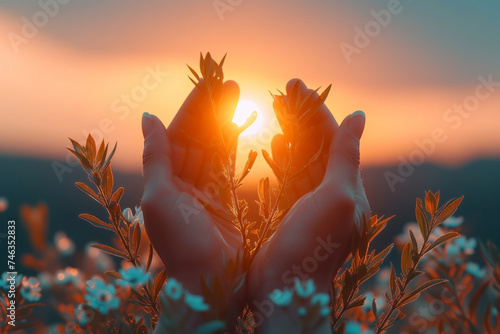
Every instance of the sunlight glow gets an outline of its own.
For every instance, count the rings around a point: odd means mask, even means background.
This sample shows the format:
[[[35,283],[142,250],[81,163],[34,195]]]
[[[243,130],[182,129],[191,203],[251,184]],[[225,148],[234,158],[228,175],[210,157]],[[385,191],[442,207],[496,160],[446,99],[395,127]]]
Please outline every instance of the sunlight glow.
[[[253,111],[257,111],[257,117],[255,121],[249,128],[242,132],[241,136],[252,136],[258,134],[263,127],[264,123],[263,116],[258,105],[254,101],[244,99],[239,101],[233,118],[233,122],[240,126],[244,124],[247,119],[252,113]]]

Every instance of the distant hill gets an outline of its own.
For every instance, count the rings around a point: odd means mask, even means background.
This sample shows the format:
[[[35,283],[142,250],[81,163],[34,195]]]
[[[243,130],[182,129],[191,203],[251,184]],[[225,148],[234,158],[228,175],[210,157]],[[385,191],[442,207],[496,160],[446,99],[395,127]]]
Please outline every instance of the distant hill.
[[[464,225],[468,236],[475,236],[484,239],[488,238],[500,244],[500,218],[497,210],[500,206],[500,160],[479,160],[457,168],[445,168],[434,165],[423,165],[416,168],[415,172],[402,183],[396,184],[394,193],[389,187],[384,174],[389,171],[397,174],[397,166],[386,167],[364,168],[362,172],[366,190],[374,213],[387,216],[396,215],[392,222],[380,238],[379,243],[387,244],[396,235],[400,233],[403,225],[407,222],[414,220],[414,212],[415,198],[423,196],[425,190],[441,190],[441,198],[444,200],[465,195],[465,199],[457,214],[466,218]],[[97,230],[77,217],[79,213],[88,212],[105,218],[103,210],[74,186],[74,182],[86,180],[85,174],[78,167],[71,173],[64,174],[63,182],[59,182],[51,166],[52,161],[21,157],[3,156],[0,159],[0,196],[8,198],[9,206],[6,212],[0,213],[0,223],[13,218],[17,220],[19,227],[17,235],[19,254],[28,249],[26,236],[20,227],[19,206],[26,203],[32,205],[42,201],[48,204],[50,211],[50,237],[55,231],[63,230],[81,247],[89,241],[105,241],[109,236],[105,230]],[[142,177],[137,174],[126,174],[115,171],[115,184],[126,187],[122,205],[132,207],[139,203],[142,192]],[[252,204],[255,194],[249,192],[246,196]]]

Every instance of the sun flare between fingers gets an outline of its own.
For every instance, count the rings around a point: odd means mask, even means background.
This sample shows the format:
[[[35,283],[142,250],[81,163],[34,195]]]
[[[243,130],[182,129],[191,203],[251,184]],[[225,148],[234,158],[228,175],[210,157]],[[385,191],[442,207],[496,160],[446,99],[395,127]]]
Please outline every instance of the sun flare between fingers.
[[[254,101],[243,99],[239,101],[233,118],[233,122],[237,124],[238,126],[242,126],[255,110],[257,113],[257,117],[254,123],[244,131],[242,132],[240,136],[253,136],[258,134],[262,130],[264,123],[263,116],[258,105]]]

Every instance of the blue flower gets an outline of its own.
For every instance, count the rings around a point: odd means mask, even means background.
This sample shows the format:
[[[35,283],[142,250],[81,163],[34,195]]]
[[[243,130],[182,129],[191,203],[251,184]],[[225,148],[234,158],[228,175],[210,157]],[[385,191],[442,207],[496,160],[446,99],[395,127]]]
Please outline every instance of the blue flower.
[[[29,278],[25,276],[25,277],[22,278],[21,293],[22,297],[31,302],[35,302],[41,299],[41,289],[40,284],[37,278],[33,277],[29,277]]]
[[[318,304],[321,306],[325,306],[329,304],[330,300],[330,298],[328,294],[324,293],[317,293],[319,294],[315,294],[311,299],[311,304],[314,305]]]
[[[458,217],[452,216],[445,220],[442,224],[447,227],[450,228],[455,228],[459,226],[463,223],[464,219],[463,217]]]
[[[329,302],[330,304],[330,297],[328,294],[324,293],[319,293],[314,295],[311,299],[311,303],[312,305],[316,305],[317,304],[321,306],[320,313],[321,316],[325,317],[329,315],[330,313]]]
[[[475,238],[471,238],[467,239],[466,237],[462,236],[455,238],[455,244],[461,248],[465,254],[469,255],[473,254],[477,245],[477,241]]]
[[[93,317],[92,318],[93,314],[90,312],[95,312],[84,308],[84,304],[80,304],[77,308],[74,309],[74,313],[77,321],[80,325],[84,326],[91,321]]]
[[[280,306],[286,306],[290,305],[291,301],[292,301],[293,293],[289,288],[285,288],[284,290],[275,289],[269,296],[272,302],[277,305]]]
[[[466,265],[466,271],[474,277],[477,278],[482,279],[486,277],[486,272],[485,270],[481,268],[479,264],[474,262],[468,262]]]
[[[361,326],[359,323],[351,321],[347,321],[345,327],[344,333],[347,334],[360,334],[362,331]]]
[[[11,281],[8,281],[8,279],[13,275],[8,275],[8,273],[7,272],[3,272],[1,277],[0,280],[0,287],[6,290],[9,290],[10,288]],[[15,285],[18,286],[22,280],[23,276],[24,275],[18,274],[15,279]]]
[[[306,298],[310,297],[314,292],[315,290],[315,286],[313,280],[311,279],[308,280],[303,283],[296,277],[295,280],[295,287],[296,293],[299,297]]]
[[[115,296],[116,288],[111,284],[107,285],[100,277],[95,277],[87,282],[87,293],[85,297],[90,307],[98,311],[103,315],[107,314],[110,310],[117,309],[120,303],[119,299]]]
[[[150,273],[145,273],[143,268],[136,267],[132,266],[126,270],[122,269],[119,271],[123,279],[117,282],[119,285],[126,286],[136,287],[139,285],[144,285],[150,277]]]
[[[175,301],[179,300],[181,297],[183,293],[182,285],[175,279],[173,278],[169,278],[164,288],[164,291],[167,296],[171,299]]]
[[[374,296],[372,292],[368,292],[364,295],[366,298],[362,307],[362,308],[365,312],[371,310],[373,299],[374,301]]]
[[[477,240],[474,238],[470,238],[468,239],[464,236],[459,236],[451,241],[446,248],[448,257],[451,258],[455,258],[455,263],[460,263],[460,258],[458,257],[462,254],[469,255],[473,254],[477,245]]]
[[[192,310],[200,312],[208,311],[211,308],[206,304],[204,302],[204,300],[202,296],[195,295],[191,294],[187,291],[184,300],[186,303]]]
[[[306,308],[302,306],[303,307],[299,307],[298,310],[298,315],[302,317],[304,317],[307,313],[307,312]]]
[[[347,321],[346,324],[344,332],[346,334],[372,334],[374,333],[373,330],[368,329],[364,330],[359,322]]]

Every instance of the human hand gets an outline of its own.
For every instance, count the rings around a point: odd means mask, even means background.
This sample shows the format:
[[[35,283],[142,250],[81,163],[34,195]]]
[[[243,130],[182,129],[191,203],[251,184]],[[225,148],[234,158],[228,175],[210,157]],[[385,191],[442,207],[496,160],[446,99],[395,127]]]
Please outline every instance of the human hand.
[[[211,206],[216,208],[219,204],[214,192],[216,181],[211,178],[211,165],[214,149],[208,146],[218,129],[217,121],[200,89],[195,87],[184,103],[167,129],[157,117],[144,113],[142,123],[142,127],[145,140],[143,158],[144,180],[144,192],[141,204],[148,236],[165,265],[169,277],[174,277],[184,285],[191,293],[201,295],[200,277],[219,275],[223,277],[223,251],[227,258],[235,258],[242,239],[237,230],[226,224],[219,224],[219,218],[209,213],[195,198],[200,197]],[[223,87],[223,95],[219,110],[219,119],[226,125],[222,131],[232,131],[232,120],[239,96],[239,87],[235,82],[227,81]],[[245,288],[243,288],[233,302],[235,311],[243,307]]]
[[[255,257],[250,268],[249,287],[249,296],[255,311],[255,305],[269,299],[269,294],[275,289],[291,285],[295,276],[302,280],[312,278],[318,291],[327,294],[333,277],[345,260],[350,250],[350,243],[355,224],[360,226],[363,216],[368,218],[370,213],[369,205],[363,187],[359,171],[359,141],[365,125],[365,114],[360,111],[348,116],[339,127],[324,104],[306,126],[318,126],[298,153],[294,163],[298,166],[305,166],[320,145],[323,137],[325,143],[318,159],[307,167],[291,184],[287,191],[287,195],[294,204],[281,223],[274,234]],[[281,332],[294,333],[299,329],[292,326],[286,315],[276,309],[263,319],[262,332]],[[273,160],[281,159],[284,141],[280,134],[273,139]],[[300,81],[300,94],[307,96],[311,91]],[[289,95],[296,80],[292,80],[286,87]],[[330,331],[326,320],[324,326],[317,332]]]

